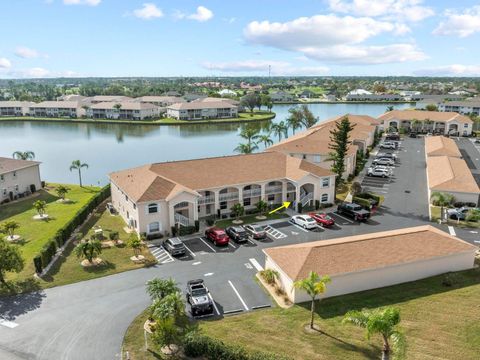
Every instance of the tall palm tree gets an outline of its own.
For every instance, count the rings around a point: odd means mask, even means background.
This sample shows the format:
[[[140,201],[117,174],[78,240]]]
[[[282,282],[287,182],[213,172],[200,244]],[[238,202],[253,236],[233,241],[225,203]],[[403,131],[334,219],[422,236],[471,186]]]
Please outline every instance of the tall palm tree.
[[[83,163],[79,160],[74,160],[71,165],[70,167],[70,171],[74,170],[78,170],[79,180],[80,187],[82,187],[82,183],[81,170],[83,168],[87,168],[87,170],[89,166],[87,163]]]
[[[271,129],[272,133],[278,136],[278,141],[280,142],[283,136],[287,137],[288,129],[284,121],[281,121],[281,122],[274,124],[272,124]]]
[[[440,218],[443,222],[444,216],[444,207],[447,207],[454,202],[454,196],[450,194],[442,192],[433,192],[431,195],[431,199],[432,203],[435,203],[436,205],[441,207]]]
[[[249,145],[252,145],[253,142],[258,135],[258,130],[252,127],[246,127],[240,132],[239,136],[244,139],[246,140]]]
[[[391,352],[397,358],[403,358],[405,355],[406,344],[404,335],[398,327],[400,320],[400,311],[396,308],[388,307],[384,309],[377,309],[371,310],[365,309],[361,311],[348,311],[343,320],[343,323],[349,323],[366,329],[366,333],[367,339],[370,339],[373,334],[380,334],[383,341],[382,360],[389,360]]]
[[[326,286],[331,280],[328,275],[322,276],[319,275],[315,272],[311,271],[307,278],[299,280],[294,283],[294,287],[298,289],[304,290],[311,298],[311,311],[310,328],[313,329],[314,322],[315,306],[316,297],[326,291]]]
[[[302,121],[303,114],[302,114],[301,110],[294,108],[290,108],[292,109],[289,109],[290,116],[286,119],[286,123],[287,127],[292,129],[293,134],[295,134],[295,130],[301,128],[303,124]]]
[[[254,151],[258,149],[258,146],[254,143],[241,143],[233,150],[236,152],[243,154],[250,154],[254,152]]]
[[[33,160],[35,157],[35,153],[32,151],[23,151],[25,152],[19,151],[15,151],[12,155],[13,158],[21,160]]]
[[[263,135],[259,135],[256,137],[257,143],[262,143],[264,146],[266,148],[273,144],[273,143],[272,139],[271,139],[269,134],[261,134]]]
[[[94,258],[101,254],[102,250],[102,246],[100,241],[92,238],[91,240],[85,241],[80,242],[76,247],[75,250],[76,255],[80,258],[81,257],[86,259],[91,263],[92,263]]]

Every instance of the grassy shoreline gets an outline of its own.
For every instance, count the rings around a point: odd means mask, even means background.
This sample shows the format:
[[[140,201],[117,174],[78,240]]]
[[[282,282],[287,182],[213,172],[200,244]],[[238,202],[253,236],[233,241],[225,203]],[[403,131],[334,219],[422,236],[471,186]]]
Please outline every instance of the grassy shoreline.
[[[81,118],[77,119],[61,118],[47,118],[25,117],[0,117],[0,122],[19,121],[44,122],[84,124],[112,124],[135,125],[167,126],[184,125],[213,124],[222,124],[243,123],[265,121],[275,118],[276,114],[267,112],[254,112],[252,117],[250,113],[241,112],[243,113],[239,113],[239,117],[230,119],[229,118],[223,119],[197,120],[185,121],[187,120],[178,120],[171,118],[165,118],[157,120],[124,120],[102,119],[93,119]]]

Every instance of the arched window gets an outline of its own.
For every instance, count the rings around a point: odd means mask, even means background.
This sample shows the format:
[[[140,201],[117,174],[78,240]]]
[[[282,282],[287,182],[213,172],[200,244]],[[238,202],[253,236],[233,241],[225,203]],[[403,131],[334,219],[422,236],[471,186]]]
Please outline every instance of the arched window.
[[[160,226],[159,222],[153,222],[148,225],[148,232],[151,233],[159,232],[160,230]]]
[[[148,205],[148,213],[150,214],[159,212],[158,211],[158,205],[154,203]]]

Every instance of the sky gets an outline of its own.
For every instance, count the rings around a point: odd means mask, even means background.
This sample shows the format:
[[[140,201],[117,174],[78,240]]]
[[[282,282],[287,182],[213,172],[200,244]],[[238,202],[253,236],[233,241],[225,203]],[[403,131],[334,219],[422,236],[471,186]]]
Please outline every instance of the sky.
[[[273,76],[309,75],[315,76],[480,76],[480,1],[409,0],[199,0],[0,0],[0,78],[86,77],[169,76],[237,76],[254,75],[267,76],[270,68]]]

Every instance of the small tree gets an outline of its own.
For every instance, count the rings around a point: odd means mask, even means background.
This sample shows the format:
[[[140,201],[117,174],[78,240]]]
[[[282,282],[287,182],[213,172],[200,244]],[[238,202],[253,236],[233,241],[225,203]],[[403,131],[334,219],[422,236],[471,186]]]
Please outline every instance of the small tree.
[[[259,200],[259,201],[256,205],[256,207],[258,211],[261,215],[265,215],[265,214],[268,209],[268,204],[263,200]]]
[[[469,221],[476,222],[480,220],[480,210],[475,208],[473,209],[468,210],[466,217],[466,221]]]
[[[260,271],[260,274],[265,281],[270,285],[274,285],[279,276],[279,275],[278,271],[271,269],[265,269]]]
[[[426,105],[425,109],[428,111],[438,111],[438,107],[434,104],[429,104],[427,105]]]
[[[19,273],[24,267],[24,261],[19,250],[17,246],[12,245],[8,243],[2,239],[0,239],[0,283],[6,284],[5,275],[8,272],[14,272]]]
[[[147,285],[147,292],[152,300],[161,299],[168,295],[176,292],[180,292],[177,283],[171,278],[167,279],[155,278],[148,281],[146,285]]]
[[[315,272],[311,271],[308,277],[304,279],[296,281],[294,284],[294,288],[300,289],[306,292],[311,298],[311,311],[310,328],[313,329],[314,322],[315,306],[316,297],[326,291],[326,286],[331,280],[329,276],[327,275],[321,277]]]
[[[70,189],[67,187],[63,185],[58,185],[55,190],[57,194],[60,198],[60,199],[65,200],[65,197],[67,193],[68,193]]]
[[[38,215],[42,216],[45,214],[46,208],[46,202],[42,200],[38,200],[33,203],[33,208],[37,211]]]
[[[305,127],[308,128],[312,127],[318,121],[318,117],[315,117],[308,107],[307,105],[302,105],[301,109],[302,115],[302,122]]]
[[[141,250],[144,245],[141,239],[140,240],[136,234],[132,234],[129,238],[127,244],[131,249],[132,247],[135,256],[138,257],[139,253],[140,255]]]
[[[236,220],[239,220],[240,217],[244,215],[245,210],[243,205],[239,203],[235,203],[231,208],[231,212],[233,216],[234,216]]]
[[[439,192],[433,192],[431,195],[431,200],[433,205],[438,206],[440,206],[440,219],[443,220],[445,216],[444,215],[444,207],[448,207],[449,206],[453,203],[454,199],[453,195],[447,193]]]
[[[169,350],[170,353],[174,353],[178,351],[178,347],[172,346],[180,344],[183,338],[183,329],[177,326],[175,318],[167,318],[165,319],[160,319],[156,320],[155,329],[152,336],[154,342],[162,348],[165,347]]]
[[[101,254],[102,250],[101,242],[100,241],[93,238],[89,240],[81,242],[76,246],[75,251],[77,257],[87,259],[90,263],[94,262],[92,261]]]
[[[354,128],[356,126],[351,124],[347,116],[345,117],[335,123],[335,128],[330,131],[330,143],[328,146],[332,151],[330,154],[330,158],[333,162],[331,169],[333,172],[337,174],[336,182],[336,186],[337,186],[344,182],[342,177],[345,170],[345,158],[347,154],[349,147],[349,141],[350,133]]]
[[[2,224],[0,231],[8,235],[8,237],[11,241],[14,238],[15,232],[20,226],[20,225],[18,222],[11,220]]]
[[[397,358],[404,358],[406,347],[405,337],[398,327],[400,320],[400,311],[396,308],[388,307],[384,309],[375,309],[373,310],[365,309],[361,311],[349,311],[345,316],[342,323],[349,323],[366,329],[366,336],[369,340],[373,334],[380,334],[383,340],[382,359],[389,360],[391,352]]]
[[[254,109],[254,108],[258,106],[258,104],[261,104],[260,96],[259,95],[254,93],[252,93],[245,95],[241,100],[241,104],[246,107],[253,113]]]

